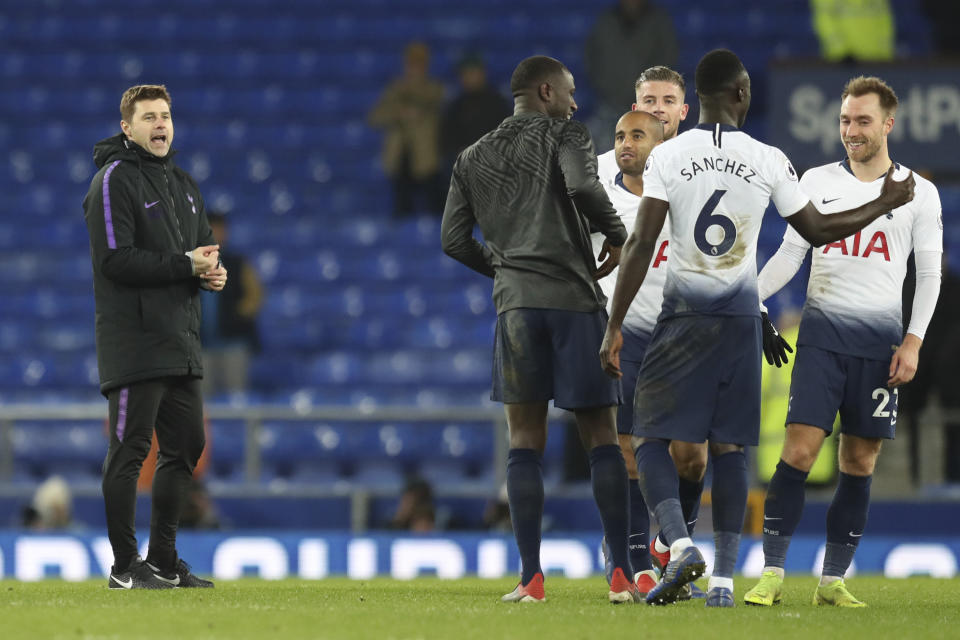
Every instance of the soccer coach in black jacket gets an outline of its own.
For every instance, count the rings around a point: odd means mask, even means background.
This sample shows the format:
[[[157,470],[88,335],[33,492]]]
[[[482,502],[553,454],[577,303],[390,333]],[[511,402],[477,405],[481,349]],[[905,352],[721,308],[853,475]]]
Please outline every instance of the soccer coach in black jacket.
[[[169,94],[163,85],[143,85],[130,88],[121,96],[121,133],[96,144],[93,156],[98,169],[83,204],[89,233],[96,306],[96,342],[101,391],[109,400],[110,443],[104,465],[102,485],[114,562],[108,584],[110,588],[161,588],[200,586],[212,587],[213,583],[195,577],[177,554],[175,540],[185,492],[204,445],[203,412],[200,380],[202,374],[199,288],[222,291],[228,276],[220,261],[196,182],[172,161],[171,145],[174,133]],[[150,542],[146,562],[138,557],[134,523],[137,480],[156,428],[159,453],[153,484]]]

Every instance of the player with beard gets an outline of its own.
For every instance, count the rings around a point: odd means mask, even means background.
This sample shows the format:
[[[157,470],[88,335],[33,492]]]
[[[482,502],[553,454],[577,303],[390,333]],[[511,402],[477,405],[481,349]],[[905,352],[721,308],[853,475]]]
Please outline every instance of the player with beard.
[[[936,186],[918,175],[916,179],[916,198],[874,221],[854,235],[813,250],[806,300],[801,321],[781,458],[769,485],[765,506],[763,538],[765,565],[760,582],[743,597],[747,604],[767,606],[780,602],[786,552],[803,510],[805,481],[839,412],[839,481],[826,517],[826,546],[821,579],[814,596],[814,604],[853,608],[866,606],[849,592],[843,580],[866,526],[871,480],[883,440],[894,438],[899,386],[912,381],[918,365],[919,350],[936,305],[940,287],[943,227],[940,201]],[[889,158],[888,137],[894,125],[898,101],[895,92],[879,78],[859,76],[849,81],[842,94],[839,123],[846,159],[806,171],[800,183],[806,193],[828,213],[868,201],[881,191],[884,176],[891,171],[901,179],[910,171]],[[794,276],[811,246],[789,226],[780,247],[758,276],[759,295],[763,300],[776,292]],[[910,324],[904,337],[901,318],[902,286],[910,253],[914,252],[917,277]]]

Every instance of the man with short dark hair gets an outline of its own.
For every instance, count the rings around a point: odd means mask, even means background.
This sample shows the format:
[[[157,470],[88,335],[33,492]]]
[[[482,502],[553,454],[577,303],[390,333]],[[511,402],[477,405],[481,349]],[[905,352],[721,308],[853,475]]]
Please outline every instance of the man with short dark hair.
[[[101,392],[108,398],[110,441],[103,469],[103,489],[109,538],[115,558],[107,585],[113,589],[157,589],[177,587],[213,587],[213,583],[196,577],[176,553],[176,533],[186,492],[204,445],[203,412],[200,379],[203,375],[200,340],[200,288],[223,291],[228,273],[219,263],[219,247],[215,245],[197,183],[172,161],[173,125],[170,96],[163,85],[139,85],[126,90],[120,104],[122,132],[96,144],[93,157],[99,169],[83,202],[89,235],[96,306],[96,340]],[[155,428],[160,451],[154,478],[149,552],[145,562],[138,556],[134,523],[137,479]]]
[[[620,377],[621,327],[627,310],[646,275],[661,230],[669,211],[671,228],[671,245],[662,310],[638,375],[633,435],[644,498],[655,514],[672,552],[661,583],[647,594],[647,603],[664,604],[675,601],[688,583],[703,575],[706,562],[691,540],[678,497],[677,470],[667,447],[673,439],[690,444],[689,450],[709,448],[713,461],[713,509],[716,558],[705,604],[710,607],[733,607],[733,575],[746,506],[747,482],[744,446],[758,444],[760,414],[760,362],[763,339],[757,293],[755,254],[761,221],[771,198],[784,218],[812,244],[820,245],[847,236],[913,197],[913,176],[896,183],[888,173],[878,197],[852,210],[822,216],[800,189],[794,169],[781,150],[760,143],[740,131],[750,104],[750,78],[736,54],[722,49],[707,53],[698,65],[695,78],[700,105],[700,125],[651,151],[644,172],[644,194],[637,212],[636,227],[625,245],[600,358],[609,374]]]
[[[623,402],[617,413],[618,442],[626,465],[629,482],[628,492],[630,513],[629,546],[630,560],[638,590],[644,596],[655,586],[658,576],[652,565],[649,549],[649,512],[640,490],[637,468],[631,444],[634,393],[636,377],[662,302],[669,230],[666,226],[658,241],[658,250],[644,285],[631,304],[624,322],[624,349],[621,359],[624,371],[622,382]],[[617,122],[614,135],[614,149],[598,158],[600,165],[598,176],[624,225],[632,227],[643,189],[642,171],[650,151],[664,139],[664,126],[656,115],[642,111],[628,111]],[[617,276],[615,271],[599,281],[605,295],[611,297]],[[595,255],[602,256],[605,238],[597,232],[592,237]],[[609,581],[612,573],[611,557],[605,539],[601,545]],[[612,162],[612,168],[603,166]]]
[[[620,398],[619,382],[607,379],[594,358],[606,323],[605,298],[596,280],[614,269],[626,231],[598,180],[591,137],[583,125],[570,119],[576,110],[574,77],[561,62],[543,55],[524,59],[515,70],[510,83],[515,102],[514,115],[461,153],[455,165],[442,223],[443,251],[476,271],[494,279],[493,296],[498,314],[495,344],[492,399],[504,402],[511,444],[507,465],[507,489],[513,527],[521,557],[522,573],[517,589],[502,598],[507,602],[542,602],[545,598],[539,557],[543,500],[541,458],[547,435],[548,401],[575,414],[582,441],[589,452],[593,488],[614,566],[608,596],[612,603],[640,601],[627,552],[627,476],[617,439],[615,417]],[[591,226],[605,235],[607,260],[598,270],[593,258],[589,236]],[[486,245],[471,237],[478,223]]]
[[[878,219],[852,237],[833,242],[813,252],[790,392],[783,449],[765,501],[763,539],[765,566],[759,583],[744,595],[745,604],[769,606],[780,601],[786,552],[803,510],[806,479],[839,412],[839,481],[826,517],[826,543],[821,580],[814,594],[814,604],[851,608],[866,606],[849,592],[843,580],[866,526],[872,477],[883,440],[895,437],[899,386],[912,381],[918,365],[919,350],[936,305],[940,287],[943,234],[940,199],[935,185],[918,175],[914,200]],[[828,211],[862,202],[879,192],[885,173],[907,176],[908,169],[891,161],[887,139],[894,126],[898,100],[892,88],[878,78],[860,76],[850,80],[842,93],[839,124],[847,159],[807,170],[800,182],[806,193]],[[788,282],[799,269],[811,246],[789,226],[779,249],[766,264],[758,277],[759,295],[764,300]],[[910,323],[904,337],[902,322],[902,286],[911,252],[916,262],[916,286]]]

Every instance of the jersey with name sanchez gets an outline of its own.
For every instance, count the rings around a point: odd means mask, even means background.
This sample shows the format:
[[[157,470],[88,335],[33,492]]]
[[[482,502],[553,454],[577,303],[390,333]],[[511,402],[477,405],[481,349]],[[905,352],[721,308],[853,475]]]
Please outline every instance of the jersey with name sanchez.
[[[643,283],[628,309],[623,322],[624,327],[634,333],[648,335],[652,332],[661,309],[666,271],[667,255],[669,236],[669,222],[668,220],[656,242],[656,248]],[[641,198],[630,191],[624,185],[621,171],[616,163],[615,152],[612,150],[598,156],[598,176],[614,207],[629,232],[633,231],[638,208]],[[607,309],[609,313],[619,268],[598,282],[608,300]],[[605,238],[601,233],[593,233],[591,237],[595,256],[599,255]]]
[[[936,186],[915,173],[916,184],[914,200],[878,218],[853,236],[813,249],[810,275],[797,344],[807,344],[839,353],[871,359],[888,360],[902,340],[902,285],[911,251],[942,251],[942,225],[940,201]],[[884,181],[884,174],[870,182],[862,182],[854,176],[846,161],[809,169],[803,176],[800,185],[822,213],[829,214],[857,207],[878,197]],[[789,225],[783,240],[806,250],[811,246]],[[894,174],[895,180],[905,180],[910,170],[897,164]]]
[[[702,124],[655,148],[648,159],[644,174],[644,195],[668,202],[671,226],[670,251],[660,319],[689,314],[729,315],[758,315],[756,249],[762,218],[771,198],[782,217],[792,215],[804,207],[809,200],[799,187],[797,174],[784,154],[777,148],[761,143],[731,125]]]

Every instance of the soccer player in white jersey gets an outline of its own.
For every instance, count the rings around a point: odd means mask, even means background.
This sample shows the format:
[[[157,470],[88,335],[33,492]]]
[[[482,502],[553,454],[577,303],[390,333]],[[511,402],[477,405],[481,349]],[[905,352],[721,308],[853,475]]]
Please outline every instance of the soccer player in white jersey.
[[[794,169],[783,153],[739,131],[750,104],[750,78],[736,54],[722,49],[707,53],[697,66],[695,81],[701,110],[699,125],[652,150],[644,171],[644,191],[633,232],[624,246],[609,321],[599,356],[607,373],[620,378],[621,331],[626,311],[644,280],[668,211],[671,225],[670,250],[662,309],[638,375],[635,403],[633,437],[644,498],[652,508],[671,548],[671,557],[660,583],[647,594],[647,603],[664,604],[675,601],[685,585],[703,574],[706,562],[689,537],[678,497],[677,472],[668,450],[671,439],[708,447],[713,461],[713,508],[716,555],[706,601],[707,606],[733,606],[733,574],[746,505],[747,478],[744,448],[759,441],[761,322],[757,301],[756,244],[762,217],[771,198],[787,221],[815,247],[849,236],[882,215],[913,199],[913,176],[897,183],[889,172],[876,199],[844,212],[823,216],[800,189]]]
[[[669,231],[666,225],[657,242],[658,249],[648,272],[650,276],[632,302],[623,323],[624,347],[621,357],[623,372],[622,387],[623,401],[617,412],[618,439],[629,477],[630,530],[629,539],[630,560],[638,590],[645,596],[656,584],[658,576],[652,565],[649,550],[649,513],[641,492],[635,460],[630,442],[633,411],[633,395],[637,374],[661,305]],[[614,148],[600,157],[612,156],[618,171],[598,171],[600,181],[624,225],[632,229],[643,190],[642,172],[650,151],[663,140],[664,128],[658,116],[642,111],[629,111],[616,123]],[[606,258],[605,237],[600,232],[591,235],[594,252],[601,262]],[[598,282],[609,301],[617,276],[616,270]],[[612,558],[603,539],[603,546],[606,574],[609,582],[613,572]]]
[[[627,338],[629,352],[624,358],[637,367],[624,364],[626,370],[623,387],[624,398],[617,417],[618,437],[630,480],[630,553],[638,588],[645,594],[655,581],[651,555],[664,565],[662,554],[658,556],[649,542],[649,511],[641,493],[631,439],[632,417],[635,376],[660,309],[670,229],[666,225],[660,237],[650,276],[644,284],[643,291],[635,300],[644,299],[645,303],[633,305],[638,307]],[[664,141],[675,137],[681,122],[686,118],[689,108],[685,101],[685,82],[681,74],[665,66],[653,66],[641,73],[635,84],[636,101],[630,109],[648,113],[656,117],[662,125]],[[618,175],[636,173],[636,179],[622,178],[624,182],[642,185],[642,170],[649,151],[628,161],[626,170],[620,168],[616,153],[614,149],[598,156],[598,175],[628,228],[633,224],[641,193],[617,184]],[[692,469],[695,479],[689,483],[681,471],[680,493],[685,515],[694,513],[686,520],[695,524],[702,486],[703,472]],[[615,273],[600,282],[609,300],[616,278]],[[610,557],[604,540],[605,571],[610,574]],[[614,194],[628,200],[626,208],[617,206]],[[603,248],[594,241],[595,252],[600,256]],[[634,348],[631,336],[639,339]]]
[[[939,295],[943,235],[940,198],[934,184],[918,176],[915,199],[850,236],[814,250],[790,391],[784,447],[766,497],[763,542],[765,566],[760,582],[744,596],[745,603],[770,606],[780,601],[786,551],[803,509],[805,480],[840,410],[839,481],[826,518],[827,541],[821,580],[814,597],[814,604],[847,607],[866,606],[850,594],[842,580],[866,526],[871,478],[883,439],[894,438],[898,387],[912,380],[917,367],[919,349]],[[890,161],[887,138],[894,125],[898,101],[895,92],[879,78],[858,76],[848,82],[841,96],[840,133],[848,158],[806,171],[799,185],[827,212],[856,205],[876,196],[890,167],[898,179],[906,176],[909,170]],[[775,293],[795,275],[811,245],[789,227],[779,249],[761,271],[758,282],[761,300]],[[911,250],[915,256],[917,279],[910,325],[904,338],[901,321],[902,284]]]

